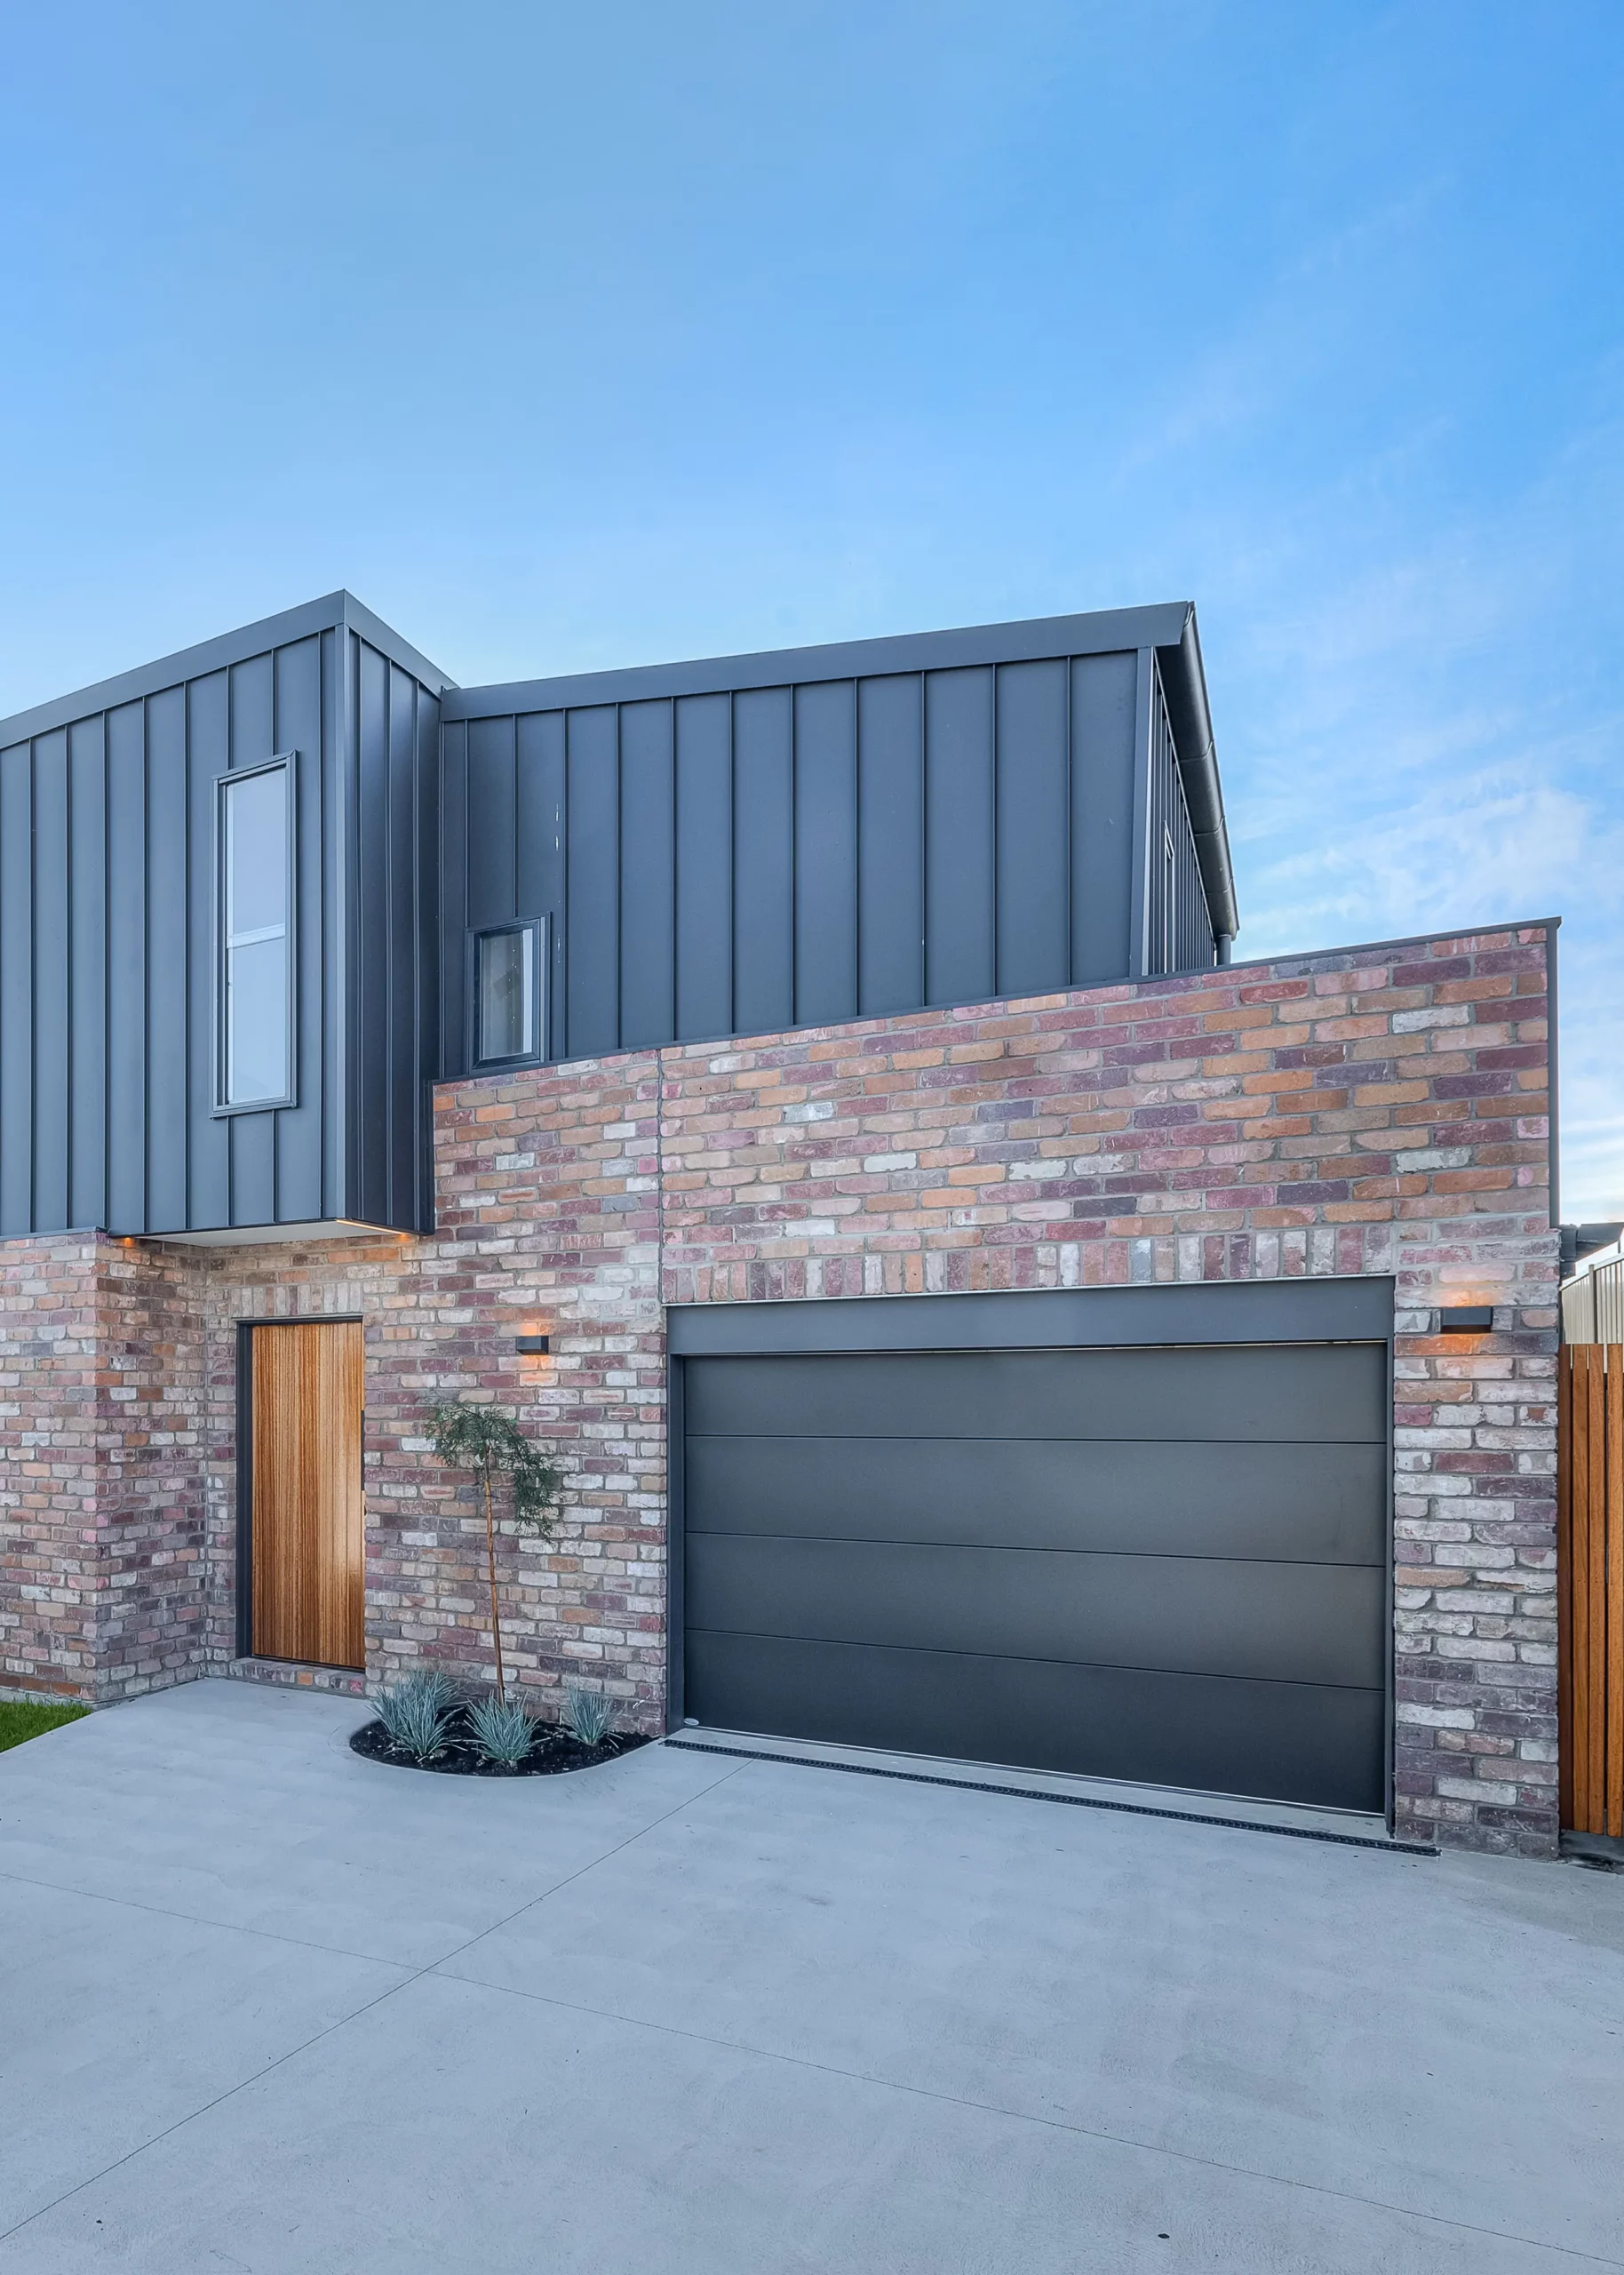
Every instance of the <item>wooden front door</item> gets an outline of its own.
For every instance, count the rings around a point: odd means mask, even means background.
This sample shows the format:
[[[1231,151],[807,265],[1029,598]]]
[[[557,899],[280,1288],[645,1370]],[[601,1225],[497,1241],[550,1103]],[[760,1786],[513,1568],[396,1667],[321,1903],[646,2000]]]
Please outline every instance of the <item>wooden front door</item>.
[[[362,1456],[363,1343],[359,1321],[259,1325],[251,1331],[251,1646],[254,1656],[353,1668],[363,1666],[364,1535]]]

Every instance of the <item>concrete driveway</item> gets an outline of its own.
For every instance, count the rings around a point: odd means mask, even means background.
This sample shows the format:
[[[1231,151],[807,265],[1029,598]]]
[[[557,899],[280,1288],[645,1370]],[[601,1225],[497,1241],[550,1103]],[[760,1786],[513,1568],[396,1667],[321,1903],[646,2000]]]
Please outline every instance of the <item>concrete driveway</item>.
[[[1624,2263],[1624,1879],[1559,1867],[1417,1857],[657,1747],[582,1776],[506,1784],[430,1778],[359,1762],[343,1743],[362,1714],[354,1703],[211,1681],[102,1713],[0,1756],[0,2275],[113,2268],[157,2275],[768,2275],[779,2270],[1077,2275],[1077,2271],[1524,2271]]]

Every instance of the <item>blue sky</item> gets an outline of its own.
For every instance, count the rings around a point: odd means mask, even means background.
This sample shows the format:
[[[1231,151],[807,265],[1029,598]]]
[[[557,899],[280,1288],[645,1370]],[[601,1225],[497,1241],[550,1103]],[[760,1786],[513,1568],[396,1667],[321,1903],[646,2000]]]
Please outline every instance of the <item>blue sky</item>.
[[[464,682],[1174,597],[1198,603],[1249,955],[1552,912],[1563,914],[1564,1214],[1624,1216],[1624,10],[1613,0],[1429,0],[1400,7],[1169,0],[542,5],[105,6],[10,17],[0,196],[0,714],[345,583]]]

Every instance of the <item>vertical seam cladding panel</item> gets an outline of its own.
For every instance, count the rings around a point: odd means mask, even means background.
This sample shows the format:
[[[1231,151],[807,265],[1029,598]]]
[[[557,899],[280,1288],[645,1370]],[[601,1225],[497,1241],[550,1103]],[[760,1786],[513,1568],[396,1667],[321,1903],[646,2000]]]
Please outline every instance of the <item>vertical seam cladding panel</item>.
[[[473,1036],[456,1032],[466,988],[466,937],[451,903],[458,889],[468,896],[466,924],[552,916],[554,944],[548,1057],[561,1058],[967,1002],[1212,964],[1215,952],[1182,778],[1154,650],[1144,648],[805,679],[710,690],[659,692],[447,722],[443,745],[448,802],[460,807],[464,845],[446,844],[447,900],[441,936],[444,1074],[473,1066]],[[555,827],[552,800],[529,777],[543,765],[546,722],[562,743],[562,877],[548,886],[546,849],[530,841]],[[512,759],[511,800],[482,773],[476,742],[506,730]],[[499,910],[479,880],[513,851],[513,893]],[[1142,686],[1135,762],[1130,691],[1135,667]],[[900,689],[909,689],[916,718],[912,738],[903,732]],[[707,724],[709,706],[724,704],[726,723]]]
[[[130,674],[79,715],[41,726],[0,754],[0,1232],[20,1233],[95,1226],[136,1237],[361,1213],[414,1223],[428,1204],[400,1141],[359,1185],[363,1130],[388,1123],[415,1143],[425,1124],[425,1051],[433,1050],[440,934],[435,880],[418,874],[434,843],[439,772],[437,692],[346,621],[311,611],[245,655],[219,642],[169,677]],[[216,1096],[216,782],[284,749],[296,754],[295,1105],[222,1114]],[[394,778],[369,786],[366,810],[386,858],[362,866],[360,759],[379,723],[379,671],[386,750]],[[361,921],[383,891],[386,938]],[[370,1117],[352,1093],[365,1069]],[[380,1050],[387,1098],[374,1096]]]
[[[33,1194],[35,1230],[52,1231],[68,1228],[68,1095],[71,1007],[68,986],[70,922],[67,800],[67,730],[60,728],[36,740],[34,759],[31,901],[35,922],[33,946],[36,962],[32,1079],[34,1165]]]
[[[1149,972],[1155,975],[1209,968],[1215,962],[1215,945],[1199,870],[1192,826],[1158,665],[1151,659],[1150,775],[1149,789],[1148,901]]]
[[[147,962],[149,839],[146,790],[145,706],[139,699],[108,710],[106,881],[107,914],[106,974],[107,999],[106,1109],[101,1133],[108,1230],[139,1233],[146,1222],[148,994]],[[139,859],[120,858],[120,848],[139,847]]]
[[[34,1221],[33,1068],[36,1014],[32,861],[35,752],[31,739],[0,751],[0,1231],[9,1234],[31,1231]]]
[[[520,918],[545,922],[543,975],[545,1058],[559,1058],[563,1033],[565,792],[565,723],[562,711],[521,714],[515,720],[516,850],[515,912]]]
[[[230,1177],[230,1222],[252,1225],[275,1218],[276,1201],[279,1117],[274,1110],[235,1114],[227,1123]],[[275,754],[281,746],[277,739],[275,651],[235,662],[229,672],[227,767],[234,771]],[[288,1077],[297,1097],[298,1034],[289,1036],[292,1056]],[[214,986],[219,983],[219,941],[211,931],[211,954]],[[213,1006],[214,1043],[220,1043],[218,1002]],[[296,954],[299,930],[294,911],[290,940]],[[296,986],[297,974],[289,958],[290,986]],[[297,853],[294,848],[291,873],[297,881]],[[297,800],[297,785],[290,781],[290,796]],[[218,802],[212,820],[218,827]]]

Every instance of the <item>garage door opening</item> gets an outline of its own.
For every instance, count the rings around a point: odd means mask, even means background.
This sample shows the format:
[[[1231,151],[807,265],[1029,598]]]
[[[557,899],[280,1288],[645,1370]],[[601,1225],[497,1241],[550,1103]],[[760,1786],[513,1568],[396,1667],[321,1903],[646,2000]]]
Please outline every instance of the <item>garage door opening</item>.
[[[1385,1339],[1118,1346],[719,1353],[682,1361],[686,1714],[716,1728],[1369,1812],[1385,1808],[1388,1744],[1389,1376]]]

